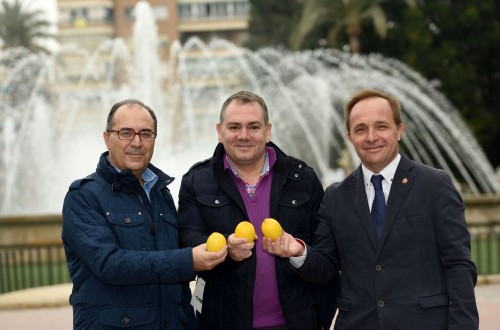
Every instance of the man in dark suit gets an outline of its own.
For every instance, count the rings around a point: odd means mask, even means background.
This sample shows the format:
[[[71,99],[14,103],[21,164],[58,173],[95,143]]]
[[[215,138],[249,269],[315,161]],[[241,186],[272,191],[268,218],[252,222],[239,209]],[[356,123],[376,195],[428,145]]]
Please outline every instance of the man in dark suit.
[[[477,278],[477,270],[470,257],[470,236],[467,229],[462,198],[445,172],[413,161],[399,153],[398,144],[405,128],[400,116],[400,105],[397,100],[376,90],[366,89],[355,93],[345,106],[347,136],[363,163],[344,180],[327,188],[318,215],[318,226],[313,246],[304,246],[287,233],[274,242],[266,238],[264,244],[266,250],[282,257],[288,257],[301,276],[315,283],[325,283],[340,270],[341,280],[337,301],[339,311],[335,324],[335,330],[377,330],[398,329],[411,330],[478,329],[479,322],[474,290]],[[378,176],[382,186],[372,182],[372,176]]]

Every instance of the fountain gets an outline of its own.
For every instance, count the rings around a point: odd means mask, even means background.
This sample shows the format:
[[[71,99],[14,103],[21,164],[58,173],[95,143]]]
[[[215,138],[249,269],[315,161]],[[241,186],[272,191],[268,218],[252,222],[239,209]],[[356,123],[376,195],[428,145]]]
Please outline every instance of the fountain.
[[[64,196],[71,181],[93,172],[99,156],[106,149],[102,136],[108,111],[112,104],[124,98],[138,98],[150,105],[158,115],[159,131],[153,163],[178,179],[170,186],[175,200],[181,177],[194,163],[210,156],[217,142],[215,127],[222,102],[232,93],[246,88],[262,96],[268,104],[273,130],[273,140],[288,153],[302,158],[312,165],[325,184],[341,179],[360,162],[346,137],[342,108],[349,95],[363,87],[379,88],[401,99],[406,130],[401,145],[402,152],[414,159],[448,171],[462,194],[481,195],[497,195],[500,191],[493,168],[452,104],[428,81],[399,61],[375,54],[353,56],[342,51],[325,49],[297,52],[268,48],[253,52],[242,49],[225,40],[216,39],[207,44],[194,37],[184,44],[173,43],[168,62],[160,61],[155,51],[158,46],[155,26],[146,22],[153,22],[151,9],[145,1],[136,6],[135,43],[130,50],[121,39],[109,40],[90,53],[74,47],[62,47],[56,57],[50,57],[17,49],[0,52],[0,129],[2,136],[0,147],[2,158],[0,162],[0,215],[60,213]],[[64,64],[66,58],[79,58],[86,65],[76,73]]]

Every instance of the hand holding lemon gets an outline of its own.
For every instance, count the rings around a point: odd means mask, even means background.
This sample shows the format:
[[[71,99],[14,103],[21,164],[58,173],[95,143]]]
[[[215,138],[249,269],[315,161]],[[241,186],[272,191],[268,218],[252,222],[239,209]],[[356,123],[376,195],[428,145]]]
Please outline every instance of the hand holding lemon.
[[[206,247],[207,251],[213,252],[217,252],[221,250],[226,244],[226,239],[221,233],[215,232],[208,237],[206,244]]]
[[[272,241],[277,241],[275,240],[283,235],[283,230],[281,226],[278,221],[272,218],[265,218],[263,222],[261,228],[264,237],[272,239]]]

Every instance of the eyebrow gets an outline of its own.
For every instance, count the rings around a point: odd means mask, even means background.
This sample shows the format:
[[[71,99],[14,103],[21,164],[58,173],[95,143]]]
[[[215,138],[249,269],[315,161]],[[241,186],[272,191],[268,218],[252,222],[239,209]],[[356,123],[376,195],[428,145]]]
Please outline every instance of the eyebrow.
[[[259,125],[263,123],[259,121],[253,121],[246,124],[248,125],[252,125],[259,124]],[[242,123],[240,122],[227,122],[227,125],[242,125]]]
[[[135,129],[128,127],[121,127],[120,130],[130,130],[135,131]],[[153,131],[153,129],[149,128],[143,128],[139,129],[139,131]]]

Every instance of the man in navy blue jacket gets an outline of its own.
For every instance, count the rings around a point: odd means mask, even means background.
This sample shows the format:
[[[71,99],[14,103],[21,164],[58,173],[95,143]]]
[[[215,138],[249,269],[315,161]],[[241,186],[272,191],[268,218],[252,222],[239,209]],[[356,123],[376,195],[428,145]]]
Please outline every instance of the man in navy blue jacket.
[[[72,183],[64,201],[62,237],[73,286],[70,302],[73,307],[73,317],[74,329],[88,330],[125,328],[144,329],[196,329],[196,323],[193,308],[190,304],[191,294],[189,283],[195,276],[195,271],[209,270],[224,260],[227,253],[226,246],[218,252],[208,252],[204,244],[191,248],[179,249],[175,206],[167,186],[173,179],[151,164],[157,130],[156,116],[150,108],[138,100],[125,100],[114,105],[109,114],[103,138],[109,151],[102,154],[95,173]]]

